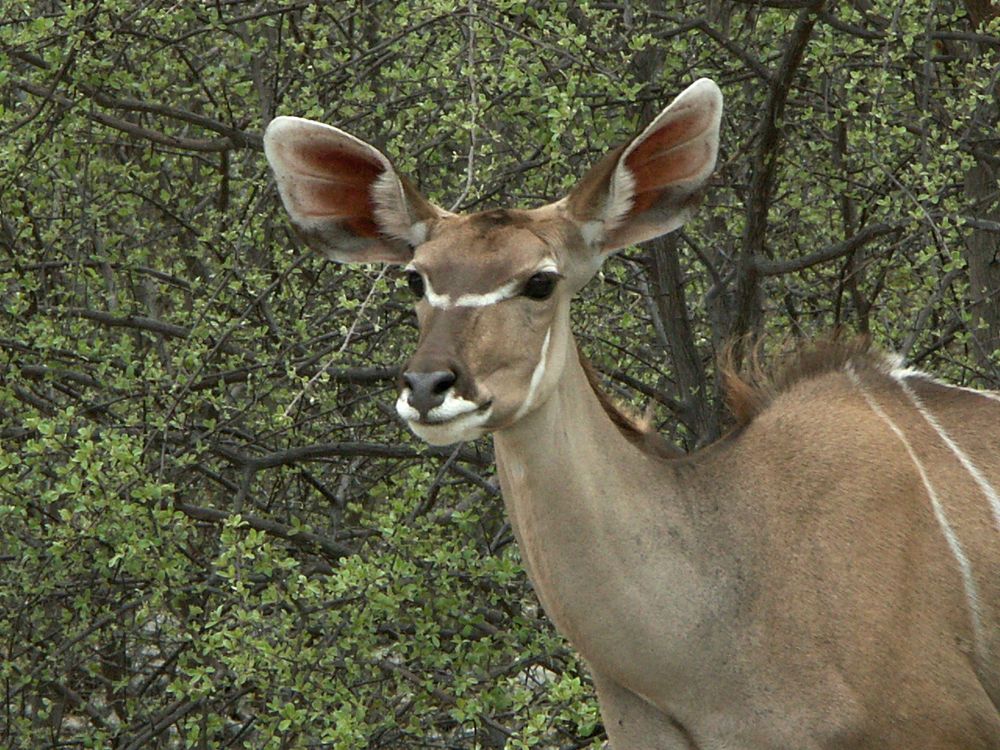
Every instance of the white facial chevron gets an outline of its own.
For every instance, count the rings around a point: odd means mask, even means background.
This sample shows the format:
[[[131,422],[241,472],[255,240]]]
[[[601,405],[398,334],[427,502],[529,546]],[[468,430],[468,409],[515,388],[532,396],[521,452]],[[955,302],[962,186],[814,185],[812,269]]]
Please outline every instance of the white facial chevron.
[[[519,284],[516,280],[508,282],[489,292],[483,293],[466,293],[454,298],[450,295],[440,294],[434,290],[430,280],[422,273],[424,287],[424,297],[431,306],[437,309],[468,308],[483,307],[495,304],[515,296]],[[412,266],[407,266],[406,270],[420,272]]]
[[[505,284],[490,292],[478,294],[474,293],[463,294],[449,303],[448,307],[482,307],[494,304],[513,297],[518,286],[518,281],[513,281]]]
[[[544,376],[547,365],[547,361],[551,332],[549,327],[544,338],[540,354],[539,359],[533,371],[529,384],[528,392],[523,402],[519,408],[515,416],[515,421],[519,419],[533,407],[537,395],[538,389]]]

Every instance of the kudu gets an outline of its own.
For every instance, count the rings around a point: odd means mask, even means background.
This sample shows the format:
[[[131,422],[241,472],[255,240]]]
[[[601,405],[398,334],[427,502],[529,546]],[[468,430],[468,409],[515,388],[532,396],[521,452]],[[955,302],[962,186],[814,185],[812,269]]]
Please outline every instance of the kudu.
[[[674,230],[686,220],[716,164],[722,96],[712,80],[692,84],[637,137],[604,157],[565,198],[544,207],[457,215],[431,204],[373,147],[335,128],[297,118],[277,117],[265,131],[265,149],[291,221],[308,244],[340,262],[404,264],[416,301],[420,340],[401,377],[398,413],[418,436],[433,444],[450,444],[492,433],[503,498],[531,581],[548,616],[586,660],[592,672],[607,735],[615,749],[1000,749],[1000,394],[950,387],[859,346],[841,346],[811,355],[772,389],[743,396],[757,407],[727,438],[688,455],[669,455],[653,446],[656,437],[612,405],[589,376],[570,331],[570,299],[616,250]]]

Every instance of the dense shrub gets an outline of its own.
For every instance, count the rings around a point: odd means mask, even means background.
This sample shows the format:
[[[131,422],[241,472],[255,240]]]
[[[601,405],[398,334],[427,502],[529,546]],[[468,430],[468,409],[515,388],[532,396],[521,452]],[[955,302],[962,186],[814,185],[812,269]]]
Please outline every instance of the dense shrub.
[[[523,575],[492,474],[490,442],[431,451],[407,434],[392,412],[395,369],[414,339],[414,320],[396,271],[336,267],[307,252],[289,231],[262,155],[260,132],[274,114],[295,114],[334,123],[378,145],[438,203],[467,210],[552,200],[695,77],[713,76],[727,95],[720,166],[704,207],[683,232],[610,262],[576,305],[577,334],[622,398],[653,402],[661,429],[686,448],[715,437],[723,426],[712,362],[725,342],[759,334],[770,343],[844,328],[867,332],[914,363],[965,385],[1000,385],[1000,325],[997,193],[997,26],[956,2],[721,2],[579,3],[512,0],[414,3],[132,2],[73,3],[1,1],[0,12],[0,475],[0,745],[13,748],[345,748],[598,747],[604,738],[585,671],[543,617]]]

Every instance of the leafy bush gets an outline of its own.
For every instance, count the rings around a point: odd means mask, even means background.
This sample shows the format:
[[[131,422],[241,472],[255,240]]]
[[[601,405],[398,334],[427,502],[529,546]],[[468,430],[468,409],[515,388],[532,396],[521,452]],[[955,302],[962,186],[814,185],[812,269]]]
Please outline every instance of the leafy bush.
[[[336,124],[378,145],[437,202],[467,210],[551,200],[698,75],[715,77],[728,97],[719,172],[699,217],[680,234],[610,263],[576,305],[578,335],[622,398],[653,401],[661,428],[689,448],[718,434],[723,421],[711,362],[726,340],[756,334],[770,341],[851,327],[962,384],[1000,384],[996,191],[996,26],[955,2],[841,3],[827,11],[796,2],[600,4],[527,1],[274,3],[4,2],[0,4],[0,538],[1,742],[8,747],[222,748],[599,747],[604,738],[585,671],[543,617],[523,573],[493,478],[489,442],[433,451],[416,442],[393,418],[394,376],[414,338],[413,315],[395,270],[338,268],[304,251],[287,226],[260,151],[262,128],[274,114],[298,114]]]

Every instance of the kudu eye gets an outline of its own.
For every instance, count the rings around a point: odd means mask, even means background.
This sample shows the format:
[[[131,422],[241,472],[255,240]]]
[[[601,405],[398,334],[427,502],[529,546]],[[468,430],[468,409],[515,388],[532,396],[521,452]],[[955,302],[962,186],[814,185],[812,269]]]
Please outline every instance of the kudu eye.
[[[425,285],[422,276],[418,271],[410,269],[406,271],[407,280],[407,284],[410,290],[418,299],[423,297],[425,292]]]
[[[522,294],[530,299],[539,300],[544,300],[551,296],[560,277],[558,274],[550,272],[541,272],[535,274],[528,279],[523,288]]]

